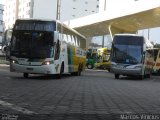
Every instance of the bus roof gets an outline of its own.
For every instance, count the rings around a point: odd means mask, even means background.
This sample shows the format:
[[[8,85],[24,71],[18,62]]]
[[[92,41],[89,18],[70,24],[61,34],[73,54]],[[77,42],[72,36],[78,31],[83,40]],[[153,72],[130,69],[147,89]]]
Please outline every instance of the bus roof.
[[[16,22],[19,21],[46,21],[47,23],[47,21],[59,23],[60,24],[64,27],[77,34],[83,38],[85,39],[87,38],[75,30],[66,25],[58,20],[48,19],[40,19],[28,18],[24,18],[22,19],[17,19]]]
[[[55,21],[56,23],[56,20],[48,19],[40,19],[28,18],[21,18],[23,19],[18,19],[15,21]]]
[[[136,34],[127,33],[123,33],[121,34],[116,34],[113,36],[131,36],[140,37],[144,37],[144,36]]]
[[[115,34],[115,36],[128,36],[139,37],[143,37],[146,44],[147,48],[153,48],[153,45],[150,40],[146,39],[143,35],[133,34],[127,33],[123,33],[121,34]]]

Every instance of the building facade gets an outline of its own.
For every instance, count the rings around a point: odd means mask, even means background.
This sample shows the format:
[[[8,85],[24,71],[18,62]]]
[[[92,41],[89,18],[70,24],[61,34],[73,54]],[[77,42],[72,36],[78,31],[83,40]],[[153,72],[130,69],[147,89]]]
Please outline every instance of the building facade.
[[[5,24],[5,29],[12,28],[16,19],[21,18],[33,18],[52,19],[56,19],[58,13],[60,21],[64,21],[77,18],[80,17],[96,13],[100,12],[99,11],[99,0],[5,0],[5,12],[4,16]],[[59,8],[59,12],[57,12],[57,8]],[[59,4],[56,3],[58,2]]]
[[[77,18],[89,15],[94,14],[99,12],[99,0],[61,0],[60,11],[60,20],[63,21],[64,21]]]
[[[21,18],[30,18],[32,14],[31,15],[32,9],[32,4],[31,6],[32,0],[5,0],[4,9],[4,15],[5,27],[4,25],[5,29],[7,29],[12,28],[14,24],[16,19]]]
[[[2,34],[4,30],[3,25],[4,22],[3,19],[4,5],[0,4],[0,45],[2,42]]]
[[[33,9],[31,18],[35,18],[48,19],[56,19],[57,5],[57,0],[33,0],[32,5],[33,5],[32,9]]]

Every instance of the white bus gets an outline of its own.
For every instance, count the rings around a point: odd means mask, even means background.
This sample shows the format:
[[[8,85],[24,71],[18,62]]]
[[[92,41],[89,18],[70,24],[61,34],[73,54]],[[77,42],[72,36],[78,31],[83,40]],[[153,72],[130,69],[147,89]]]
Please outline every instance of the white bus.
[[[48,20],[28,19],[18,19],[15,23],[13,30],[11,41],[10,50],[10,71],[13,72],[19,72],[23,73],[23,76],[27,78],[30,74],[48,74],[52,75],[53,74],[57,76],[59,78],[61,78],[62,74],[65,73],[70,73],[76,75],[81,75],[81,71],[84,70],[85,66],[85,60],[86,38],[74,30],[59,22],[55,20]]]
[[[146,75],[146,77],[150,77],[151,72],[154,64],[153,50],[148,48],[152,48],[153,46],[142,36],[141,36],[134,34],[116,34],[113,39],[111,55],[111,72],[113,72],[115,76],[116,80],[117,78],[118,80],[120,75],[133,76],[139,76],[142,80]]]

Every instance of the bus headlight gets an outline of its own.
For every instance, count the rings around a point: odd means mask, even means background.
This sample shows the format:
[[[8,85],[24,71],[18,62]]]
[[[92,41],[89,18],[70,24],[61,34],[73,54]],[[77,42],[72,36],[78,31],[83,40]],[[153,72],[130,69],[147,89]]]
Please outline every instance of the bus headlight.
[[[49,65],[54,63],[53,59],[52,61],[45,61],[41,64],[44,65]]]
[[[134,67],[136,68],[142,68],[142,66],[140,65],[136,66]]]
[[[18,64],[18,62],[19,61],[15,60],[10,61],[14,64],[16,64],[14,63]]]

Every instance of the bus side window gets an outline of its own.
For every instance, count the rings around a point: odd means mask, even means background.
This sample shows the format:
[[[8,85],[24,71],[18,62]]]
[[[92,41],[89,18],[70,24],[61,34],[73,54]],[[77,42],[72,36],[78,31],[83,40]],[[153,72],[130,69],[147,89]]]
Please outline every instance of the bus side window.
[[[60,43],[58,39],[56,46],[55,47],[55,60],[59,59],[60,51]]]

